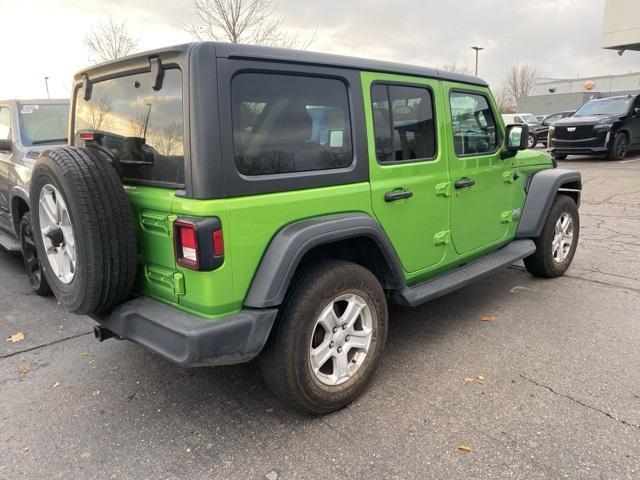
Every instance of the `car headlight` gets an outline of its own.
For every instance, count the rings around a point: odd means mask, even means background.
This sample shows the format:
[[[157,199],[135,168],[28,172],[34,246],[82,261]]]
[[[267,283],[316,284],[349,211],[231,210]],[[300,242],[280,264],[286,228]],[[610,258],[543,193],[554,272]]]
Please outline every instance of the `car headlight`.
[[[548,130],[550,133],[555,131],[555,127],[554,125],[550,125]]]
[[[613,124],[611,123],[606,123],[602,124],[598,124],[594,126],[594,129],[599,131],[603,131],[610,130],[613,126]]]

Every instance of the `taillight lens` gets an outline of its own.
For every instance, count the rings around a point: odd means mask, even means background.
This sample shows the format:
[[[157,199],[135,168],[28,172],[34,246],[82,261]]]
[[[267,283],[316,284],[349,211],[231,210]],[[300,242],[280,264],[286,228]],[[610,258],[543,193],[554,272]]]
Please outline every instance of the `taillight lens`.
[[[197,269],[199,265],[198,248],[198,235],[196,225],[191,223],[176,221],[174,225],[174,233],[176,245],[177,264],[190,268]]]
[[[202,218],[186,217],[180,217],[173,223],[174,237],[174,244],[177,264],[183,267],[195,270],[209,271],[221,266],[224,260],[224,250],[223,233],[219,218],[215,217]]]

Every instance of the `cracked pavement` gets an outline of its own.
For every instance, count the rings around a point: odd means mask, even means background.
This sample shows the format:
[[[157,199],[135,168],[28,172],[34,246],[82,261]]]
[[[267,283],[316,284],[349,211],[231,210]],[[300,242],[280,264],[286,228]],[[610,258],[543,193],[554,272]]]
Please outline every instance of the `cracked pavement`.
[[[0,353],[0,479],[90,479],[269,478],[489,479],[521,478],[618,479],[640,478],[640,184],[640,156],[624,162],[574,158],[561,162],[561,167],[580,169],[584,179],[580,243],[573,266],[565,277],[554,280],[534,279],[518,264],[477,283],[416,309],[392,308],[387,350],[373,383],[354,405],[326,417],[309,417],[281,405],[266,388],[254,364],[208,369],[181,370],[132,343],[112,340],[99,344],[92,339],[92,320],[63,313],[53,299],[31,295],[18,258],[0,251],[0,334],[5,338],[20,330],[26,338],[18,343],[1,342]],[[473,452],[458,450],[458,445],[469,445]],[[496,321],[480,320],[495,314]]]

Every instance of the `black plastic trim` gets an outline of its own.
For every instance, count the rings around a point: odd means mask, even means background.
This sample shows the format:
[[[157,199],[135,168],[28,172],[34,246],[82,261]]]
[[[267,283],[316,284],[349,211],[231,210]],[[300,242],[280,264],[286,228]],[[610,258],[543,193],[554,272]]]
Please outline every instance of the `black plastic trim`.
[[[208,319],[196,316],[149,298],[138,298],[120,305],[109,315],[92,318],[118,336],[135,342],[158,354],[182,367],[225,365],[247,362],[258,355],[266,343],[277,313],[277,309],[259,310],[243,310],[233,315],[212,319]]]
[[[266,251],[255,275],[244,303],[248,307],[258,308],[273,307],[281,304],[294,273],[302,257],[314,247],[350,238],[363,237],[371,238],[380,249],[392,271],[393,283],[389,286],[396,289],[405,286],[404,273],[399,259],[389,239],[378,222],[368,215],[361,213],[346,213],[317,217],[299,221],[282,228],[273,238]]]
[[[538,237],[541,233],[548,214],[555,197],[562,186],[569,184],[573,185],[572,190],[576,192],[579,202],[582,185],[581,176],[580,172],[576,171],[561,169],[546,169],[532,175],[527,191],[527,195],[516,233],[516,238],[529,238]]]

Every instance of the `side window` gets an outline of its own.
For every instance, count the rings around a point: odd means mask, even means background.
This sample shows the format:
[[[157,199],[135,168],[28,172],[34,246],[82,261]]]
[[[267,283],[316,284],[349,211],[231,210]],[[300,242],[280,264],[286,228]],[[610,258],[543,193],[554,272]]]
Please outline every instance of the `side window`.
[[[0,139],[7,140],[5,139],[10,139],[11,129],[10,114],[10,110],[6,107],[0,107]]]
[[[348,167],[353,163],[353,152],[347,87],[341,80],[276,74],[242,73],[232,80],[232,104],[234,155],[238,170],[244,175],[261,175],[334,169]]]
[[[436,142],[434,112],[431,91],[427,88],[408,86],[374,84],[371,91],[375,141],[377,158],[380,163],[434,158],[436,153]]]
[[[518,124],[520,124],[524,123],[521,117],[517,116],[514,117],[514,122]]]
[[[498,140],[496,122],[486,97],[480,94],[453,91],[450,95],[450,101],[455,151],[458,156],[489,153],[495,151],[498,146]]]

